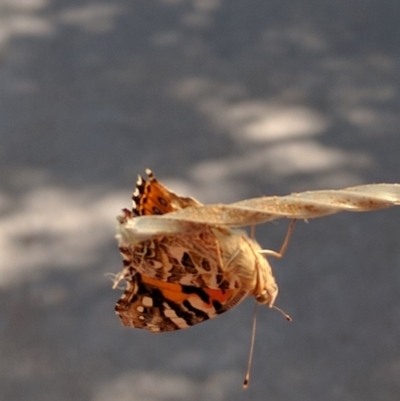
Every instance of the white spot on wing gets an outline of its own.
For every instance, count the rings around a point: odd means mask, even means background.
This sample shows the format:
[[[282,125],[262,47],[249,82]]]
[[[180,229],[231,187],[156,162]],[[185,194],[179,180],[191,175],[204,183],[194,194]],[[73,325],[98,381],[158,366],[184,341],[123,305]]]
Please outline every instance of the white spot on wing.
[[[143,300],[142,301],[144,306],[147,307],[151,307],[153,306],[153,302],[151,298],[149,297],[143,297]]]
[[[148,327],[150,331],[151,330],[153,332],[159,332],[161,330],[160,327],[154,325],[150,325],[149,323]]]
[[[175,324],[180,328],[187,328],[188,326],[187,322],[184,319],[177,316],[174,310],[170,309],[168,305],[166,304],[164,304],[164,315],[168,318]]]

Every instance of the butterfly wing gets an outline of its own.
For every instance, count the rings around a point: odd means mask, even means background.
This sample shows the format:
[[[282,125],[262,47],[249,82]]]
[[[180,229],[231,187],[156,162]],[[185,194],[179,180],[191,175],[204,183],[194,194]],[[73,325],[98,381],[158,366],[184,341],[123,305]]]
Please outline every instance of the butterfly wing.
[[[171,191],[158,181],[151,170],[147,169],[148,180],[145,180],[143,177],[139,176],[137,181],[135,190],[132,195],[133,205],[132,213],[137,216],[154,215],[160,215],[172,212],[189,207],[201,206],[202,204],[193,198],[180,196]]]
[[[247,293],[240,290],[215,290],[162,282],[136,273],[127,283],[127,288],[115,308],[124,326],[146,329],[154,333],[184,329],[217,316],[233,307],[245,298]]]

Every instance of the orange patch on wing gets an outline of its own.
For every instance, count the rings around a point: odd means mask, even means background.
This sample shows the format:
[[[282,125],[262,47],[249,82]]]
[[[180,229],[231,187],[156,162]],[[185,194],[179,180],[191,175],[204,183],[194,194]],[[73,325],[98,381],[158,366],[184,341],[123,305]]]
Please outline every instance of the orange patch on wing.
[[[177,302],[181,302],[189,298],[191,294],[186,294],[182,293],[182,286],[179,284],[166,282],[154,279],[147,276],[141,276],[143,282],[153,286],[160,290],[166,298],[172,301]]]
[[[177,302],[182,302],[194,296],[199,297],[195,294],[187,294],[182,292],[182,287],[180,284],[161,281],[147,276],[142,275],[141,277],[143,282],[153,286],[160,290],[166,298],[172,301]],[[237,291],[231,289],[229,290],[212,289],[208,288],[201,289],[209,296],[211,300],[215,300],[223,304],[227,301],[231,299]]]
[[[154,215],[154,208],[158,209],[161,214],[165,214],[171,212],[175,210],[171,205],[170,199],[171,195],[169,195],[158,183],[152,187],[152,193],[146,193],[145,198],[144,205],[142,205],[143,209],[143,214],[148,215]],[[163,199],[166,202],[162,202]],[[160,198],[162,199],[160,202]]]
[[[212,300],[215,300],[223,304],[224,303],[228,300],[232,298],[232,297],[237,291],[231,289],[227,290],[204,288],[203,291],[207,294],[209,295]]]

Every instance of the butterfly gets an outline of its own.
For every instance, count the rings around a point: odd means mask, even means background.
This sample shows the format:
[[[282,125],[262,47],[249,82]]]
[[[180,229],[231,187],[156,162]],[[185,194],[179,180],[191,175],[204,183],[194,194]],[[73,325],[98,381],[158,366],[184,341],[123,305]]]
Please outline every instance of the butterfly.
[[[123,208],[123,214],[118,217],[118,231],[117,238],[123,261],[123,270],[115,277],[114,288],[122,280],[126,280],[127,288],[116,305],[116,312],[125,326],[140,328],[155,332],[173,331],[189,327],[224,313],[242,301],[247,295],[253,295],[257,302],[278,309],[273,305],[279,290],[265,255],[281,257],[287,247],[295,219],[307,219],[347,211],[369,211],[400,205],[400,184],[377,184],[365,185],[339,190],[311,191],[285,196],[276,196],[255,198],[229,204],[205,205],[193,198],[180,196],[171,191],[158,181],[151,171],[147,170],[148,180],[139,177],[132,197],[133,205],[131,210]],[[246,232],[232,227],[259,224],[279,218],[293,218],[280,252],[264,250]]]
[[[145,170],[148,176],[147,180],[139,176],[132,198],[133,206],[131,210],[123,208],[123,214],[118,217],[118,231],[117,238],[123,261],[123,270],[117,275],[114,287],[123,279],[126,283],[126,289],[116,305],[115,310],[123,325],[148,330],[153,333],[184,329],[217,316],[231,309],[249,295],[253,295],[258,302],[273,307],[278,290],[271,268],[259,244],[244,231],[214,224],[188,222],[187,230],[155,231],[142,239],[138,236],[130,236],[129,225],[148,216],[162,216],[186,209],[195,210],[204,206],[193,198],[179,196],[162,185],[150,170]]]

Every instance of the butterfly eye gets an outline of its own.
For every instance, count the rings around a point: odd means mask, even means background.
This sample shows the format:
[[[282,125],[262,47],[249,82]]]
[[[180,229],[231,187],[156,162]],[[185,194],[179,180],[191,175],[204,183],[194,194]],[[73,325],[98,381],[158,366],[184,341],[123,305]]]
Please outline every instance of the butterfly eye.
[[[270,302],[270,298],[271,298],[267,290],[264,290],[262,293],[258,294],[255,297],[256,301],[261,304],[268,304]]]

